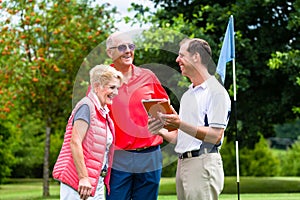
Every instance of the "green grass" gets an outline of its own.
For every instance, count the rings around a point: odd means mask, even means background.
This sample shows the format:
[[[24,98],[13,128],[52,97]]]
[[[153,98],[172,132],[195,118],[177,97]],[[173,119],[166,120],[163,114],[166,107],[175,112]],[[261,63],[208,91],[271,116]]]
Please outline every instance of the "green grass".
[[[296,193],[300,193],[300,178],[298,177],[241,177],[240,182],[240,192],[243,193]],[[224,187],[223,193],[229,194],[236,193],[237,189],[236,177],[226,177]]]
[[[300,198],[300,194],[282,193],[278,193],[274,194],[241,194],[240,197],[241,200],[299,200]],[[238,196],[237,195],[229,194],[221,194],[219,200],[237,200],[238,198]],[[159,196],[158,200],[177,200],[176,196],[172,195],[166,195],[162,196]]]
[[[42,184],[41,180],[25,179],[22,181],[17,180],[16,182],[8,184],[2,185],[0,185],[0,200],[28,200],[41,199],[42,193]],[[51,197],[53,194],[53,198],[50,199],[59,199],[59,184],[53,183],[50,186]]]
[[[240,199],[245,200],[253,200],[257,199],[272,200],[300,200],[300,178],[296,177],[241,177],[240,182]],[[8,184],[0,185],[0,200],[43,200],[42,195],[42,183],[40,179],[12,179]],[[162,178],[160,186],[159,200],[176,200],[175,182],[175,178]],[[225,184],[223,192],[220,197],[220,200],[231,200],[238,199],[236,179],[235,177],[225,177]],[[50,187],[50,191],[51,197],[46,199],[59,200],[59,184],[56,182],[51,182]]]
[[[300,193],[274,193],[272,194],[241,194],[240,197],[241,200],[299,200],[300,198]],[[237,194],[233,195],[234,194],[221,194],[219,200],[237,200],[238,198]],[[174,199],[170,199],[168,200],[172,200]]]

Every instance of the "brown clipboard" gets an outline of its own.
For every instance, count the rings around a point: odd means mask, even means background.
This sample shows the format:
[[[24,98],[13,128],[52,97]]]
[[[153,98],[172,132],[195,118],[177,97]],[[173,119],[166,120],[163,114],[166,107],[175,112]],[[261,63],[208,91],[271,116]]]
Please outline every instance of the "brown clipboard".
[[[148,100],[143,99],[142,102],[143,105],[148,115],[152,117],[157,118],[157,113],[160,112],[164,114],[172,114],[173,112],[171,107],[168,101],[169,100],[163,99],[146,99]],[[163,127],[170,131],[176,130],[177,129],[171,126],[165,126]]]

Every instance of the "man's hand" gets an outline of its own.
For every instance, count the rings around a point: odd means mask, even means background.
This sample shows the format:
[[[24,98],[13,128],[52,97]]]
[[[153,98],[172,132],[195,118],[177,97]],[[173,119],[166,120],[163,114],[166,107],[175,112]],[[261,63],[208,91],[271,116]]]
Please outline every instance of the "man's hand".
[[[153,118],[149,118],[148,121],[148,129],[150,133],[155,134],[159,134],[159,131],[163,128],[164,124],[158,119]]]
[[[163,125],[170,126],[171,126],[178,129],[180,127],[181,121],[177,113],[173,107],[171,106],[173,113],[174,114],[165,114],[159,113],[158,116],[161,122],[165,124]]]
[[[91,195],[92,187],[88,177],[84,177],[79,180],[79,183],[78,192],[80,196],[80,199],[85,200]]]

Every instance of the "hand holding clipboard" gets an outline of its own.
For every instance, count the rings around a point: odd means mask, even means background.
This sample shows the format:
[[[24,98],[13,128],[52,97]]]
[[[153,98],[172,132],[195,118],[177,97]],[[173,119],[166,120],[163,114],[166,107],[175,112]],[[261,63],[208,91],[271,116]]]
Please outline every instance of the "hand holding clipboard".
[[[163,114],[173,114],[173,111],[170,104],[169,104],[168,100],[164,99],[152,99],[144,100],[143,98],[142,103],[145,109],[148,114],[148,116],[155,118],[158,118],[158,114],[159,112]],[[169,131],[172,131],[177,129],[171,126],[163,126]]]

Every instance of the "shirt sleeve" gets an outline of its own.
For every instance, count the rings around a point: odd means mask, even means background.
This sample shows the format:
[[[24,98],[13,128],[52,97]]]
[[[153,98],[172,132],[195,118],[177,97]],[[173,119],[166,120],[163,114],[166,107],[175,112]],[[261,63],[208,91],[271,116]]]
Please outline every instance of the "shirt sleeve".
[[[86,104],[84,104],[80,106],[76,112],[74,116],[73,123],[73,125],[75,121],[78,120],[83,120],[88,123],[89,126],[90,124],[90,113],[89,106]]]
[[[168,95],[166,91],[161,84],[158,78],[153,74],[153,81],[154,97],[152,98],[162,98],[169,99]]]
[[[210,127],[221,128],[226,128],[228,122],[231,109],[230,101],[228,99],[226,95],[227,94],[219,94],[214,96],[213,96],[208,114],[208,122]]]

